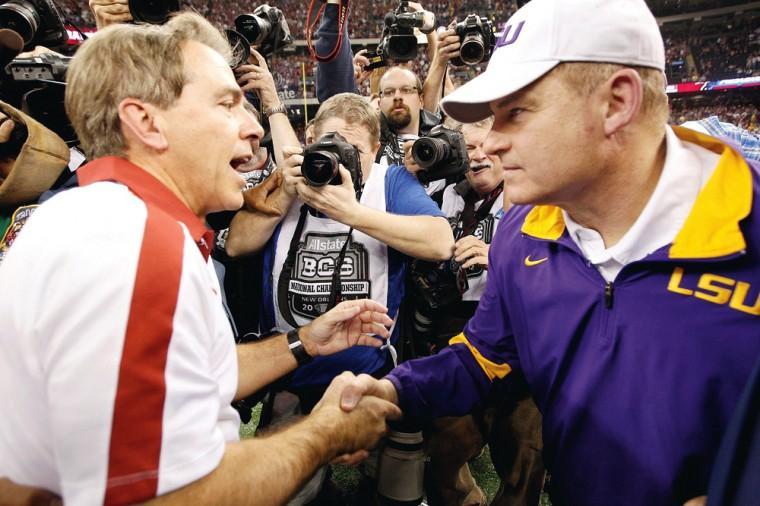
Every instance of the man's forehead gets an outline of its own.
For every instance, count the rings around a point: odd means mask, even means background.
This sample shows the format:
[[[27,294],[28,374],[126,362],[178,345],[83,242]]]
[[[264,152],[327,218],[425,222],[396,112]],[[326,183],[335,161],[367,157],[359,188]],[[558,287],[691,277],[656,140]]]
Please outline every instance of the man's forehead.
[[[210,47],[196,41],[191,40],[184,43],[182,47],[182,52],[185,69],[188,79],[211,75],[217,74],[221,77],[228,77],[234,82],[234,76],[225,59],[222,55]]]
[[[381,81],[381,85],[398,84],[402,86],[407,85],[412,86],[416,86],[416,79],[415,75],[406,69],[398,68],[394,68],[386,72]]]

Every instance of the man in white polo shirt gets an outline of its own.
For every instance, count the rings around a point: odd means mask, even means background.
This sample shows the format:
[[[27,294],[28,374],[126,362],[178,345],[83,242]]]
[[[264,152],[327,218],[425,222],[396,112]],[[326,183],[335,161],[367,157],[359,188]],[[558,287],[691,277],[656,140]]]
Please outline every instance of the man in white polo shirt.
[[[238,442],[239,419],[229,402],[254,392],[313,356],[334,353],[354,344],[380,346],[373,334],[388,337],[386,308],[371,301],[348,302],[299,329],[263,342],[236,347],[222,307],[219,284],[208,258],[212,238],[203,221],[206,213],[241,207],[243,181],[233,169],[252,158],[252,146],[264,133],[254,117],[243,108],[243,96],[226,61],[230,49],[221,34],[198,15],[182,14],[162,27],[121,25],[105,29],[82,46],[68,70],[67,111],[91,163],[78,170],[81,187],[63,193],[41,206],[29,221],[0,269],[0,396],[9,408],[0,419],[0,475],[21,486],[51,491],[67,504],[161,502],[232,504],[281,504],[320,466],[341,455],[359,456],[384,433],[386,417],[399,416],[398,408],[380,399],[369,399],[356,414],[342,412],[337,399],[350,374],[337,378],[309,418],[269,437]],[[18,491],[6,480],[0,484],[0,494]],[[0,497],[1,504],[15,497]]]

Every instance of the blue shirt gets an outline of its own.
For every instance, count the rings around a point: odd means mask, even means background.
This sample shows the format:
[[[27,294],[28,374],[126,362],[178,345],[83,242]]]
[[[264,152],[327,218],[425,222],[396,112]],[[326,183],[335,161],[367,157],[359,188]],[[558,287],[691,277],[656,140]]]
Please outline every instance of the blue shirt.
[[[356,374],[365,373],[373,373],[386,363],[387,351],[369,347],[355,347],[327,357],[316,357],[313,361],[297,370],[290,385],[294,388],[305,386],[327,385],[335,376],[347,370]],[[445,217],[432,199],[427,195],[417,179],[402,166],[394,165],[388,168],[385,179],[386,212],[399,215],[419,216],[424,215]],[[390,317],[395,317],[404,294],[406,266],[409,257],[402,253],[389,247],[388,252],[388,297],[387,304]],[[264,272],[271,274],[264,277],[264,299],[261,329],[265,331],[273,328],[275,324],[273,300],[272,271],[276,245],[280,231],[279,225],[267,245],[264,255]],[[391,338],[392,343],[396,342],[398,325]]]

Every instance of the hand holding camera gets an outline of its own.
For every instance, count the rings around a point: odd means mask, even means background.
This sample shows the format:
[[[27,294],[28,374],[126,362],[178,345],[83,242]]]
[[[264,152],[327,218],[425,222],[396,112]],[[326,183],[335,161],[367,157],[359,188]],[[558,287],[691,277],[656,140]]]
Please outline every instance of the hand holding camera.
[[[133,20],[127,0],[89,0],[89,6],[95,17],[97,29],[101,30],[106,27],[114,24],[127,23]]]
[[[357,194],[362,186],[362,175],[358,149],[337,132],[328,132],[317,141],[304,149],[300,167],[301,176],[296,183],[296,189],[300,198],[310,206],[334,220],[344,223],[354,215],[359,198]]]
[[[455,244],[454,259],[461,264],[461,268],[464,270],[474,266],[479,266],[487,270],[488,268],[488,259],[489,245],[472,235],[468,235],[459,239]]]
[[[301,173],[301,166],[303,162],[303,149],[299,146],[285,146],[283,149],[283,163],[281,168],[283,181],[282,184],[283,189],[287,195],[294,199],[298,195],[297,188],[297,184],[304,179]]]
[[[434,62],[431,64],[436,64],[444,66],[451,60],[460,56],[460,38],[456,31],[453,23],[445,30],[439,31],[437,37],[437,47]]]
[[[239,66],[234,70],[237,78],[237,82],[240,86],[243,92],[254,90],[256,91],[261,101],[262,110],[266,110],[279,105],[279,99],[273,77],[268,67],[265,58],[257,51],[252,48],[248,63]]]
[[[308,205],[333,220],[349,225],[351,218],[357,215],[356,208],[359,204],[356,195],[350,172],[340,163],[337,176],[342,180],[338,185],[332,184],[316,187],[307,183],[305,178],[301,179],[296,186],[299,197]]]

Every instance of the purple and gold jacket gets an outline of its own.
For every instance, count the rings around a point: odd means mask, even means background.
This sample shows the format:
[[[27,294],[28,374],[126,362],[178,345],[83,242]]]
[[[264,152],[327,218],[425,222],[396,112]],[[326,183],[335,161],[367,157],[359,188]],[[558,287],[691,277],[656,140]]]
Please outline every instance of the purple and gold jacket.
[[[586,259],[566,232],[561,210],[552,206],[516,207],[505,215],[490,249],[488,284],[477,311],[463,331],[438,355],[404,363],[387,376],[398,390],[401,407],[407,415],[427,417],[465,413],[484,398],[494,382],[516,369],[524,374],[543,417],[544,459],[552,475],[552,503],[591,506],[630,505],[653,506],[677,504],[706,493],[710,471],[725,428],[760,352],[760,172],[732,148],[711,137],[676,127],[676,134],[684,141],[697,143],[721,155],[717,167],[699,195],[688,218],[673,243],[628,266],[609,285]]]

